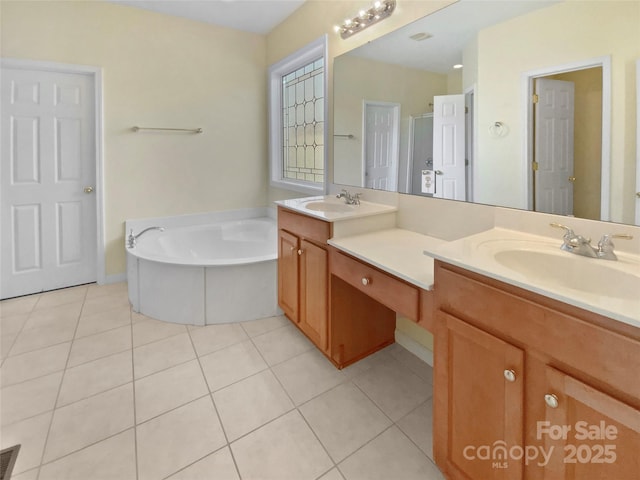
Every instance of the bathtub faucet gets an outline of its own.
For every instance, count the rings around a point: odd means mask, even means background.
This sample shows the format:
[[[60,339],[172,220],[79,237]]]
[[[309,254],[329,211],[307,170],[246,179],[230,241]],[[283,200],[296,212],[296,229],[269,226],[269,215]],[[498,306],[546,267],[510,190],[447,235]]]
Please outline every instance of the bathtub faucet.
[[[153,230],[158,230],[162,232],[165,230],[164,227],[152,226],[154,227],[149,227],[143,230],[139,233],[136,235],[133,234],[133,230],[131,229],[129,234],[127,238],[127,247],[130,248],[134,248],[136,245],[137,239],[143,234],[148,231]]]

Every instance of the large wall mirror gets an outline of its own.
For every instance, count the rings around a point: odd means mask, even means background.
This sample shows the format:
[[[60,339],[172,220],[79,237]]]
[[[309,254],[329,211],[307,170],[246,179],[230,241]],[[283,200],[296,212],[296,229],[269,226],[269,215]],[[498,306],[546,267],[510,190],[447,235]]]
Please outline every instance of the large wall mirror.
[[[640,55],[640,3],[624,1],[461,1],[338,57],[334,60],[334,183],[524,209],[632,224],[636,223],[635,210],[640,208],[636,183],[638,156],[637,100],[640,81],[635,67]]]

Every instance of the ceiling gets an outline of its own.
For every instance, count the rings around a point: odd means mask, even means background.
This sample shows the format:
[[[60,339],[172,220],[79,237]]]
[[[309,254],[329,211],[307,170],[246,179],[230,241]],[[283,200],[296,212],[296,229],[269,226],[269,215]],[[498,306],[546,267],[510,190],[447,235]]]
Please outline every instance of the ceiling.
[[[472,40],[479,30],[540,8],[544,8],[559,2],[556,0],[523,0],[515,1],[493,0],[461,0],[456,3],[416,21],[381,38],[360,47],[347,54],[363,57],[381,62],[402,65],[410,68],[426,70],[445,74],[451,72],[453,65],[461,63],[463,48]],[[410,36],[421,33],[428,33],[431,37],[421,41],[411,40]],[[497,50],[502,47],[496,45]]]
[[[107,0],[115,3],[180,17],[249,32],[264,34],[268,33],[303,4],[305,0]]]

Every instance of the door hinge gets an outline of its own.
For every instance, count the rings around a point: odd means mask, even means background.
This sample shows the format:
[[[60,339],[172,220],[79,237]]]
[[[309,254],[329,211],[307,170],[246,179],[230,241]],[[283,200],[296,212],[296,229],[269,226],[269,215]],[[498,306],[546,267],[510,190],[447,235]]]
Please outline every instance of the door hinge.
[[[532,98],[533,104],[537,104],[539,102],[539,98],[538,94],[533,94]]]
[[[538,162],[534,161],[532,163],[532,170],[534,171],[538,171],[538,166],[539,168]]]
[[[469,107],[465,106],[465,114],[468,114],[469,112]]]

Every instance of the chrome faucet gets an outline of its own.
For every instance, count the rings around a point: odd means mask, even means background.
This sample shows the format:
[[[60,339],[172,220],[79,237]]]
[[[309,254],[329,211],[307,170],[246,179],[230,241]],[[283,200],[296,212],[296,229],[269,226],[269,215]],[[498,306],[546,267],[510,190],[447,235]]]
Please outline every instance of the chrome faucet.
[[[360,198],[361,194],[359,193],[352,194],[348,191],[345,189],[343,189],[341,194],[336,195],[336,198],[343,198],[345,199],[345,203],[349,205],[360,205]]]
[[[127,238],[127,247],[130,248],[134,248],[136,245],[137,239],[143,234],[148,231],[153,230],[158,230],[162,232],[165,230],[164,227],[152,226],[154,227],[149,227],[143,230],[136,235],[133,234],[133,230],[131,229],[129,234]]]
[[[579,255],[594,258],[609,260],[618,260],[613,250],[614,246],[611,238],[633,239],[633,235],[623,234],[607,234],[602,237],[595,248],[591,244],[591,239],[575,234],[572,229],[564,225],[557,223],[551,223],[550,226],[564,229],[565,233],[563,237],[563,244],[560,248],[565,251]]]

